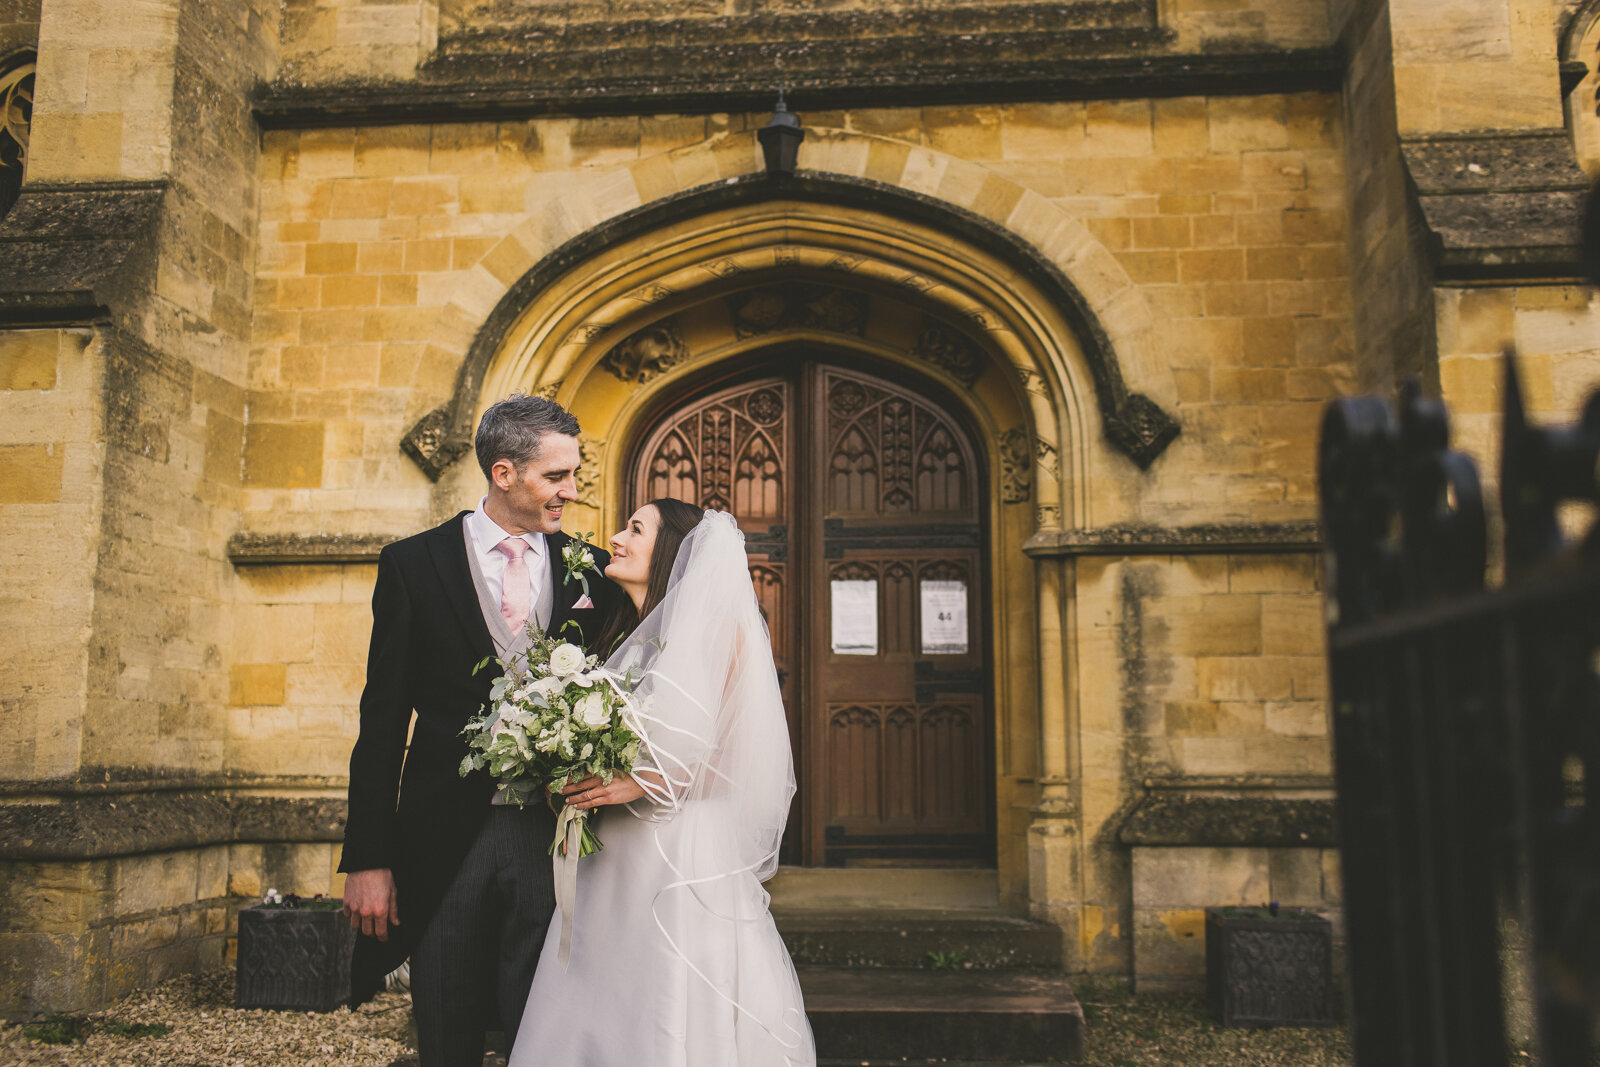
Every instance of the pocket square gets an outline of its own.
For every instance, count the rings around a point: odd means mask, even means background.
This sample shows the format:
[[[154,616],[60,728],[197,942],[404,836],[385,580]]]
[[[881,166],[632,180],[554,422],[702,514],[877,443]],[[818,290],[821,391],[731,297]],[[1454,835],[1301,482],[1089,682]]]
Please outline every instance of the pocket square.
[[[594,603],[588,595],[584,594],[574,603],[573,610],[590,609],[595,607]]]

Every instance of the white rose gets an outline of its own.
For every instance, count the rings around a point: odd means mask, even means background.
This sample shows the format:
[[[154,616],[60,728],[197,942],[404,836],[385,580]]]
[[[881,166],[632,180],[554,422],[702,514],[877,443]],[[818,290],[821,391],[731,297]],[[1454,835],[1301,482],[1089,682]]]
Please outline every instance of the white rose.
[[[579,700],[574,709],[575,715],[583,724],[591,729],[600,729],[610,724],[610,712],[606,709],[603,697],[600,693],[590,693]]]
[[[533,693],[543,696],[547,702],[560,695],[566,686],[560,679],[553,677],[544,677],[534,682],[530,687]]]
[[[563,643],[552,651],[549,662],[550,669],[554,675],[564,678],[582,670],[585,664],[585,655],[579,647],[569,643]]]

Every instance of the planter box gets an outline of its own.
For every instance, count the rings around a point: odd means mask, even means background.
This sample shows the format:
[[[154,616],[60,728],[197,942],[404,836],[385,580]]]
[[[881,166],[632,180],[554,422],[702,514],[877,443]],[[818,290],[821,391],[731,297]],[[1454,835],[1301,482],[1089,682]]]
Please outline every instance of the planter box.
[[[1213,1018],[1224,1026],[1253,1027],[1282,1026],[1323,1026],[1332,1024],[1332,924],[1318,915],[1285,909],[1273,916],[1264,908],[1206,908],[1206,951],[1208,1004]]]
[[[240,909],[238,919],[236,1007],[330,1012],[348,1001],[350,993],[350,963],[356,935],[340,907],[310,906],[291,908],[257,905]]]

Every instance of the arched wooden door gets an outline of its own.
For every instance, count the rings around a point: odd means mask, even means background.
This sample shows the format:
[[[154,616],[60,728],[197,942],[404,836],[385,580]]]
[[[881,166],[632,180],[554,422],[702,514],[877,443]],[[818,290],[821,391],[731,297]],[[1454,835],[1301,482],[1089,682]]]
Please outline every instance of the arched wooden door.
[[[878,376],[816,360],[684,398],[658,418],[633,453],[632,506],[667,495],[732,512],[746,533],[750,570],[770,628],[794,743],[800,797],[785,843],[785,862],[832,866],[989,866],[994,856],[987,662],[988,636],[982,466],[972,438],[944,408],[927,396]]]

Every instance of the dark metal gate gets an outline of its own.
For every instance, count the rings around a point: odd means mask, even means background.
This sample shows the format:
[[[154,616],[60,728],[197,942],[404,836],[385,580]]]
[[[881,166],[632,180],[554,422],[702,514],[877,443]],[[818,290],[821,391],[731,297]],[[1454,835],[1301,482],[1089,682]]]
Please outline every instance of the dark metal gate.
[[[1600,689],[1595,668],[1600,635],[1600,524],[1585,516],[1590,532],[1580,543],[1564,543],[1556,517],[1563,504],[1600,501],[1600,393],[1591,398],[1576,426],[1550,429],[1526,421],[1513,357],[1507,356],[1501,489],[1505,578],[1498,588],[1485,587],[1489,534],[1478,476],[1471,458],[1450,449],[1445,407],[1408,387],[1395,414],[1381,399],[1352,397],[1330,404],[1323,426],[1319,475],[1328,565],[1330,674],[1354,1049],[1358,1067],[1394,1064],[1451,1067],[1507,1063],[1506,1005],[1522,996],[1509,960],[1527,960],[1540,1060],[1547,1067],[1592,1063],[1600,995],[1600,837],[1592,795],[1600,774]]]

